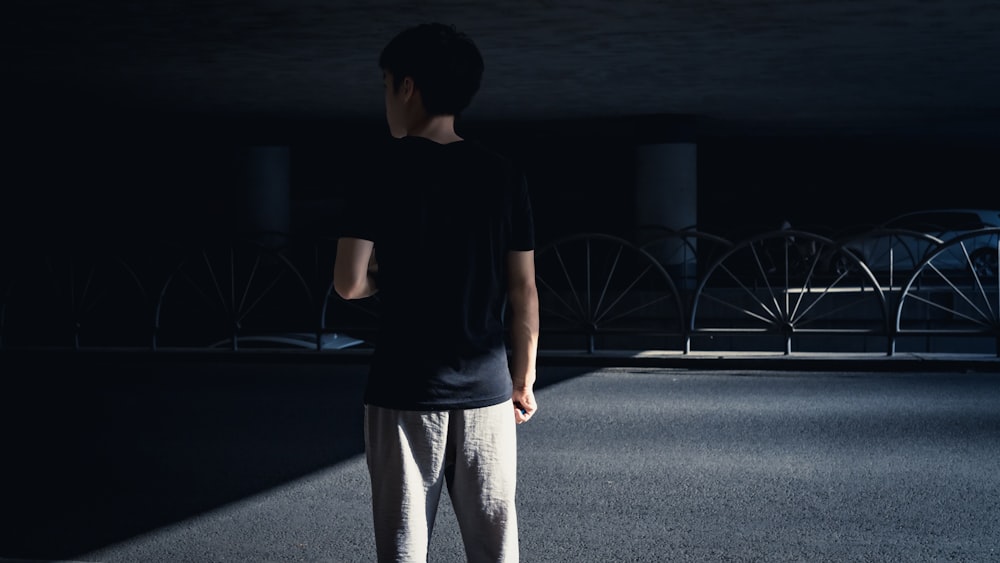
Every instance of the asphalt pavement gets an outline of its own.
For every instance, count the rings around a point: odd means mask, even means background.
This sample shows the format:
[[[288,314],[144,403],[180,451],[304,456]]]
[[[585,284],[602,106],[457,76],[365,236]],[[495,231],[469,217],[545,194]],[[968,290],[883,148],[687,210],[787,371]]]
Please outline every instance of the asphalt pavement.
[[[539,367],[539,414],[519,429],[519,510],[522,561],[529,562],[864,562],[1000,562],[1000,370],[941,362],[939,368],[862,370],[832,361],[826,369],[762,369],[760,364],[587,366],[582,362],[546,362]],[[151,361],[102,359],[81,365],[63,361],[3,363],[3,526],[0,530],[0,561],[175,562],[374,562],[360,416],[365,364],[264,361]],[[464,562],[457,524],[445,496],[432,538],[430,562]]]

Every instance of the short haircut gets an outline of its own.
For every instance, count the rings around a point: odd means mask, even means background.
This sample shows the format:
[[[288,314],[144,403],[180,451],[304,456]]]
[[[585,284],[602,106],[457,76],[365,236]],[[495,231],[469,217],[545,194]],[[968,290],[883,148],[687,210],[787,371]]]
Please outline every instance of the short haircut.
[[[379,60],[379,67],[393,75],[394,89],[398,90],[404,78],[409,76],[420,91],[425,109],[430,116],[443,115],[458,115],[467,108],[480,87],[484,64],[480,51],[469,37],[452,26],[440,23],[425,23],[402,31],[391,40],[382,51]]]

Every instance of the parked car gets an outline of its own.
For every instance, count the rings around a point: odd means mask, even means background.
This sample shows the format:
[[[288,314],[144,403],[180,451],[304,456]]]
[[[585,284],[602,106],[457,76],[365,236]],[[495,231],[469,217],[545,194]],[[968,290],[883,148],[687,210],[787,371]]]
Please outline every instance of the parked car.
[[[991,227],[1000,227],[1000,210],[966,209],[943,209],[939,210],[929,210],[906,213],[892,218],[883,223],[885,228],[901,228],[926,232],[944,240],[966,232]]]
[[[893,284],[912,271],[927,257],[934,254],[931,264],[942,273],[959,274],[974,273],[982,279],[996,279],[998,264],[998,231],[1000,227],[1000,210],[955,208],[922,210],[897,215],[866,231],[838,239],[842,246],[862,261],[883,281],[887,275],[896,274]],[[846,267],[845,260],[834,258],[832,265],[833,270],[841,271]],[[949,241],[958,238],[963,239],[950,246]],[[981,235],[972,234],[983,230]]]

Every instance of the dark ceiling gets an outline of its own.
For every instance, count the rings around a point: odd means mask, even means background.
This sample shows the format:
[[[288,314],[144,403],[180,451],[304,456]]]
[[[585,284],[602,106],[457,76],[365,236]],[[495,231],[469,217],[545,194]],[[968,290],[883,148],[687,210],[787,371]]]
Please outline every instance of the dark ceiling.
[[[476,39],[488,65],[482,89],[465,118],[484,122],[634,118],[653,115],[687,116],[709,132],[758,133],[789,132],[932,135],[994,140],[1000,135],[1000,3],[995,0],[921,0],[778,1],[758,0],[588,1],[523,0],[502,2],[391,0],[348,2],[341,0],[120,0],[93,2],[21,0],[6,3],[6,92],[23,105],[21,113],[100,110],[344,120],[382,119],[381,81],[376,62],[379,50],[394,33],[414,23],[436,20],[453,23]]]

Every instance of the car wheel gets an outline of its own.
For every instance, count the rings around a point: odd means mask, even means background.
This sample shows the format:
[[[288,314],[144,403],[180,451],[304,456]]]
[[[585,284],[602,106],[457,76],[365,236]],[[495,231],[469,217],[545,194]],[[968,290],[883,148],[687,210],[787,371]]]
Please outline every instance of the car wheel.
[[[987,248],[981,248],[974,251],[970,254],[970,259],[972,272],[980,279],[996,279],[998,275],[998,253],[995,249]]]
[[[856,250],[847,248],[842,249],[842,250],[835,252],[830,263],[830,269],[832,273],[838,276],[846,275],[854,272],[857,268],[857,261],[863,261]]]

